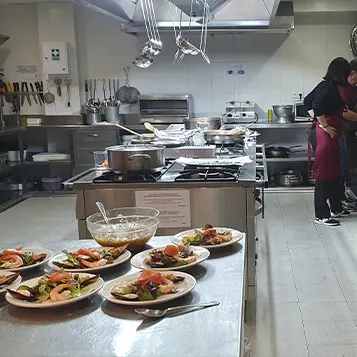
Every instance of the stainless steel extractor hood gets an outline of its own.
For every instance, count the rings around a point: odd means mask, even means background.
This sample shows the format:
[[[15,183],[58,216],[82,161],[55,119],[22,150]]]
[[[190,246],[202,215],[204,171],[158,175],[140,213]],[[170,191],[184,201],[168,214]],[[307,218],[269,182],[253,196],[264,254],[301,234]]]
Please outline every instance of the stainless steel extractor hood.
[[[213,32],[288,32],[294,28],[294,14],[292,1],[268,0],[207,0],[213,19],[209,22],[208,31]],[[145,25],[139,0],[72,0],[77,3],[110,16],[119,20],[122,24],[123,30],[128,33],[139,33],[145,31]],[[173,27],[173,20],[169,2],[166,0],[154,0],[154,4],[157,22],[160,31],[172,31]],[[182,8],[183,13],[181,25],[183,29],[188,28],[189,24],[189,17],[191,5],[191,0],[169,0],[173,6],[174,20],[177,26]],[[203,9],[200,1],[193,1],[193,8],[196,21],[191,21],[191,30],[197,31],[201,29],[201,17]]]
[[[2,46],[10,37],[6,35],[2,34],[0,34],[0,46]]]

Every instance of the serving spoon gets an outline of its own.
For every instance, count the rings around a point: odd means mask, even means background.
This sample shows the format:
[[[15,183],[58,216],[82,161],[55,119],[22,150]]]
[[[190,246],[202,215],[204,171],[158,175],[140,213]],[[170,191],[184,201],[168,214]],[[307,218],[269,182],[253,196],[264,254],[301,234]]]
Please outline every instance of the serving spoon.
[[[109,220],[107,216],[106,211],[104,207],[103,203],[98,201],[97,203],[96,201],[96,204],[100,211],[107,225],[108,223],[109,225]]]
[[[167,313],[173,314],[177,312],[185,311],[187,308],[187,312],[210,307],[215,306],[217,306],[221,303],[217,301],[213,301],[213,302],[204,303],[191,305],[187,305],[169,308],[163,310],[153,309],[134,309],[135,312],[142,315],[149,317],[155,318],[159,318],[164,317]]]

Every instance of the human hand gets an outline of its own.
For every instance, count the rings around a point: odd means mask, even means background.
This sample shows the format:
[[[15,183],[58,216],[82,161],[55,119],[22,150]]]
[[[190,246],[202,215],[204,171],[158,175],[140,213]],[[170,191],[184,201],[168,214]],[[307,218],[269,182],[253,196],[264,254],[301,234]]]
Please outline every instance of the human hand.
[[[333,138],[337,135],[337,131],[334,127],[328,126],[324,127],[322,127],[323,130],[331,136],[331,138]]]

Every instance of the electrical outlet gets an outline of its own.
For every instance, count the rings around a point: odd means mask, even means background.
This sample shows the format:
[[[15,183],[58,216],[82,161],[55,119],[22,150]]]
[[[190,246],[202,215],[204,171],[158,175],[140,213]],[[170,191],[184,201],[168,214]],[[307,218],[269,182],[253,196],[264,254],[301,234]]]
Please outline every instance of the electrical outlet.
[[[234,68],[228,68],[225,72],[226,75],[229,76],[233,76],[235,73]]]
[[[293,101],[294,100],[298,100],[299,98],[299,94],[296,92],[294,92],[292,96]]]

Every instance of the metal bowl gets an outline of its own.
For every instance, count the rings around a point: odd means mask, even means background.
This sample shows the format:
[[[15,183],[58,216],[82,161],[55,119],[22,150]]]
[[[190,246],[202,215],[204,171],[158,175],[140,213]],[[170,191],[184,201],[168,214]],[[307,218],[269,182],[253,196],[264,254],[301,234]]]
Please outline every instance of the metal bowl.
[[[94,239],[102,246],[118,247],[128,244],[128,249],[133,251],[141,249],[155,234],[159,223],[159,211],[152,208],[129,207],[119,208],[110,209],[106,211],[109,221],[107,225],[99,211],[86,219],[88,229]]]
[[[274,113],[278,121],[278,122],[283,123],[293,122],[294,120],[294,116],[293,109],[294,109],[293,105],[274,105],[273,108]]]

